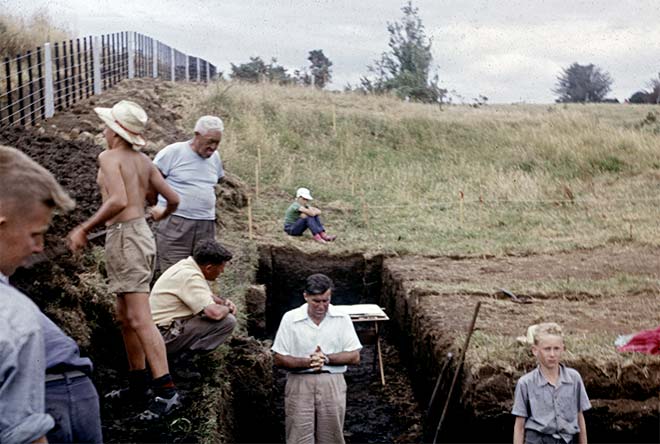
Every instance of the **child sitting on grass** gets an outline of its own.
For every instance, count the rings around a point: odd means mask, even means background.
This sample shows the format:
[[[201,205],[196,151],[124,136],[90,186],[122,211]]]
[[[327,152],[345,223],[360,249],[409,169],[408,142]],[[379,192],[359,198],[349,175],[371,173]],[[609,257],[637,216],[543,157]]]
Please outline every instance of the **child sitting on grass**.
[[[538,362],[538,368],[522,376],[517,383],[512,413],[515,417],[513,444],[587,444],[586,426],[583,412],[591,407],[581,376],[575,369],[569,368],[560,363],[564,345],[561,327],[555,323],[543,323],[538,325],[534,332],[532,350]]]
[[[319,217],[321,211],[317,208],[309,206],[309,202],[313,199],[309,189],[305,188],[298,188],[296,195],[296,199],[286,210],[284,222],[284,231],[291,236],[301,236],[308,227],[312,233],[314,241],[325,244],[330,241],[334,241],[337,237],[326,233]]]

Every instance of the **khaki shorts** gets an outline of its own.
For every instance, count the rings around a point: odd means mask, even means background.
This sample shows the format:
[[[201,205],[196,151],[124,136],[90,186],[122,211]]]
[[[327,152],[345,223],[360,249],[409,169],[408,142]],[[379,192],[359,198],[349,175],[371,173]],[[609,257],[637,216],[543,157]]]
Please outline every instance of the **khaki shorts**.
[[[144,218],[141,218],[118,223],[109,226],[106,234],[105,247],[106,267],[108,278],[109,291],[113,293],[149,293],[154,266],[156,251],[154,236]]]

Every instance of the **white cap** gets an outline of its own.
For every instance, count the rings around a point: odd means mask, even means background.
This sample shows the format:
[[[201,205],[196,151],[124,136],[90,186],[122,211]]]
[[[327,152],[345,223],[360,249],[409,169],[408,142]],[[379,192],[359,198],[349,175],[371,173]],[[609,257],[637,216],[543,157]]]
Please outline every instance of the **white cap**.
[[[313,200],[309,189],[302,187],[296,191],[296,198],[301,197],[307,200]]]

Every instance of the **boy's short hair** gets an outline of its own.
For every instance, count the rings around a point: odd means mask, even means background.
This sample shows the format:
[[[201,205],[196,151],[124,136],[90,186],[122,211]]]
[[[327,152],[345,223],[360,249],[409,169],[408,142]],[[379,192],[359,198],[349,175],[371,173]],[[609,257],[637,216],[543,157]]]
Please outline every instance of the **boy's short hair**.
[[[333,281],[327,276],[324,274],[318,273],[309,276],[306,281],[305,294],[310,296],[315,295],[320,295],[333,288]]]
[[[196,244],[193,250],[193,258],[198,265],[217,265],[228,262],[232,259],[233,256],[231,252],[225,248],[216,241],[212,239],[205,239],[196,243]]]
[[[69,211],[75,207],[75,203],[59,184],[53,175],[47,170],[21,151],[11,147],[0,145],[0,202],[18,207],[40,203],[52,209],[57,208],[64,211]]]
[[[557,336],[561,337],[563,341],[563,332],[561,327],[559,324],[552,322],[542,323],[538,324],[534,330],[533,335],[533,341],[534,345],[537,345],[541,337],[550,335]]]

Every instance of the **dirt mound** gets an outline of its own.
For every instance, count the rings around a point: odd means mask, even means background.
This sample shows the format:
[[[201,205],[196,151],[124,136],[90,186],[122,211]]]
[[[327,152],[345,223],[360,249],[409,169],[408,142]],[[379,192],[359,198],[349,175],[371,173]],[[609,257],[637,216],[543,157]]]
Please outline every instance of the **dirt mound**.
[[[110,107],[120,100],[127,99],[134,101],[144,108],[149,118],[145,136],[147,144],[143,151],[148,154],[154,154],[160,149],[168,144],[178,141],[184,140],[192,135],[192,130],[188,133],[181,131],[181,124],[182,116],[176,111],[184,105],[177,102],[176,98],[183,90],[179,88],[175,90],[171,82],[149,79],[134,79],[123,81],[98,96],[93,96],[78,102],[64,112],[59,112],[42,126],[41,133],[55,134],[66,140],[95,140],[101,145],[105,144],[100,135],[104,126],[94,111],[94,107]]]

